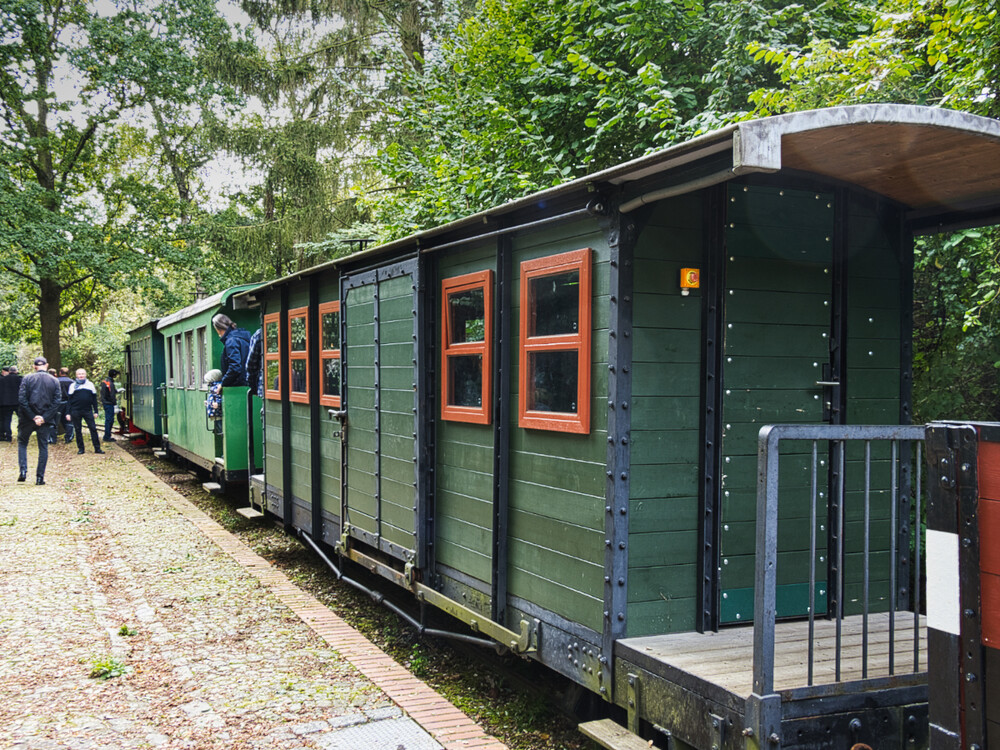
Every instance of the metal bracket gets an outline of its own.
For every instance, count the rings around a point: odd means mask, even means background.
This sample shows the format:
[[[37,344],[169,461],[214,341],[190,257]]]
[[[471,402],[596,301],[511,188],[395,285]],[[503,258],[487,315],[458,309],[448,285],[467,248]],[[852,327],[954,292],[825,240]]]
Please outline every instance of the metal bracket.
[[[627,677],[627,702],[628,730],[634,734],[639,735],[639,729],[641,709],[641,683],[638,675],[630,672]]]
[[[337,553],[344,554],[349,548],[349,535],[351,528],[351,523],[343,523],[339,540],[335,543],[334,548]]]
[[[520,632],[514,632],[484,617],[479,613],[421,583],[414,583],[412,587],[416,594],[418,601],[429,603],[467,624],[473,631],[481,633],[497,641],[515,653],[522,654],[537,652],[541,623],[536,619],[531,623],[524,619],[520,621]]]
[[[407,585],[412,586],[415,580],[415,574],[416,568],[412,562],[407,562],[404,566],[404,577],[407,583]]]
[[[711,750],[722,750],[724,738],[725,721],[723,717],[715,714],[710,714],[711,724],[710,734],[712,743]]]

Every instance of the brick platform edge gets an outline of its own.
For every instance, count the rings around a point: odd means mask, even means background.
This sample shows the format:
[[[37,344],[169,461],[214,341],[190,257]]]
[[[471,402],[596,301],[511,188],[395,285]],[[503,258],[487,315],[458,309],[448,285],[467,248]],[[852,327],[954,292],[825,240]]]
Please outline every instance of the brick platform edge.
[[[506,745],[484,732],[481,727],[427,685],[399,665],[373,643],[355,630],[319,601],[299,588],[266,560],[253,552],[238,539],[151,472],[138,461],[132,458],[136,468],[162,489],[164,496],[179,513],[240,565],[254,576],[318,635],[385,693],[403,710],[448,750],[507,750]]]

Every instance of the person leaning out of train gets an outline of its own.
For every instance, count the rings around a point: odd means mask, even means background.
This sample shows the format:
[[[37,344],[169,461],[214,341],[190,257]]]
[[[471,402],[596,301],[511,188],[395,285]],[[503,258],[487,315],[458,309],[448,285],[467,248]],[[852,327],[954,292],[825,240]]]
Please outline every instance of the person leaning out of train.
[[[78,369],[75,373],[75,378],[70,385],[68,391],[68,409],[75,431],[78,454],[85,454],[83,431],[83,423],[86,422],[94,448],[94,452],[98,454],[105,453],[102,449],[95,418],[99,411],[98,405],[97,388],[87,377],[86,369]]]
[[[223,425],[222,421],[223,413],[222,390],[221,380],[222,378],[222,371],[218,369],[213,369],[206,373],[204,377],[204,381],[208,389],[208,393],[205,401],[207,418],[213,420],[213,431],[215,435],[223,435]]]
[[[247,386],[246,364],[249,353],[250,343],[250,335],[248,331],[238,327],[227,315],[219,313],[212,318],[212,324],[223,344],[223,349],[220,365],[222,373],[221,386]]]
[[[18,394],[22,378],[18,372],[16,366],[4,366],[0,375],[0,442],[12,442],[13,438],[12,427],[12,417],[18,406]]]
[[[112,431],[114,425],[117,402],[118,391],[115,382],[115,378],[119,375],[119,371],[111,368],[108,372],[108,377],[102,381],[100,388],[100,401],[103,407],[105,420],[104,425],[104,442],[113,442]]]

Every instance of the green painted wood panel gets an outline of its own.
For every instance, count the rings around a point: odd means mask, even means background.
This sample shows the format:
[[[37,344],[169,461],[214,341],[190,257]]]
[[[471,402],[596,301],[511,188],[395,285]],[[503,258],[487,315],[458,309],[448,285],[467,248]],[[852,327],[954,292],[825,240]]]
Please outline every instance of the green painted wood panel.
[[[696,576],[692,567],[696,557],[699,483],[702,370],[702,299],[700,291],[683,297],[679,290],[680,268],[702,266],[702,236],[701,195],[680,197],[657,204],[639,238],[635,252],[631,429],[627,635],[634,636],[694,629]]]
[[[513,238],[515,275],[523,261],[588,247],[592,249],[591,429],[589,435],[576,435],[538,430],[525,430],[517,426],[517,377],[513,378],[511,399],[514,404],[509,463],[508,592],[567,618],[601,631],[603,604],[603,521],[606,445],[609,259],[606,235],[596,222],[590,220],[549,228]],[[512,286],[512,317],[515,338],[520,311],[519,288]],[[514,338],[511,349],[513,373],[519,369],[519,342]]]
[[[757,467],[756,432],[765,424],[796,422],[815,423],[822,422],[822,389],[814,384],[822,378],[822,365],[829,361],[829,337],[831,332],[833,203],[832,193],[730,185],[726,235],[727,254],[724,323],[722,423],[722,503],[720,548],[720,611],[723,623],[752,620],[753,598],[744,589],[753,585]],[[786,614],[801,614],[800,582],[807,579],[808,566],[791,567],[788,561],[797,558],[803,538],[808,545],[809,533],[810,460],[803,456],[782,456],[779,484],[779,570],[792,577],[781,582],[778,607]],[[817,570],[825,577],[825,544],[816,553]],[[817,520],[817,537],[825,541],[825,533],[818,530],[822,520]]]

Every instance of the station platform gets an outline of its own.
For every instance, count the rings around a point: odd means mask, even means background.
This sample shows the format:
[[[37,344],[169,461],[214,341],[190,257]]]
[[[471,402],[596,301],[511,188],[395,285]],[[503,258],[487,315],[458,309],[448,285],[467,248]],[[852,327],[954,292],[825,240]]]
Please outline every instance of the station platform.
[[[75,445],[52,445],[45,486],[34,485],[37,449],[31,439],[28,482],[17,483],[17,443],[0,443],[0,702],[0,746],[14,750],[125,750],[129,748],[287,750],[503,750],[506,746],[414,676],[120,448],[109,443],[106,455],[78,455]]]

